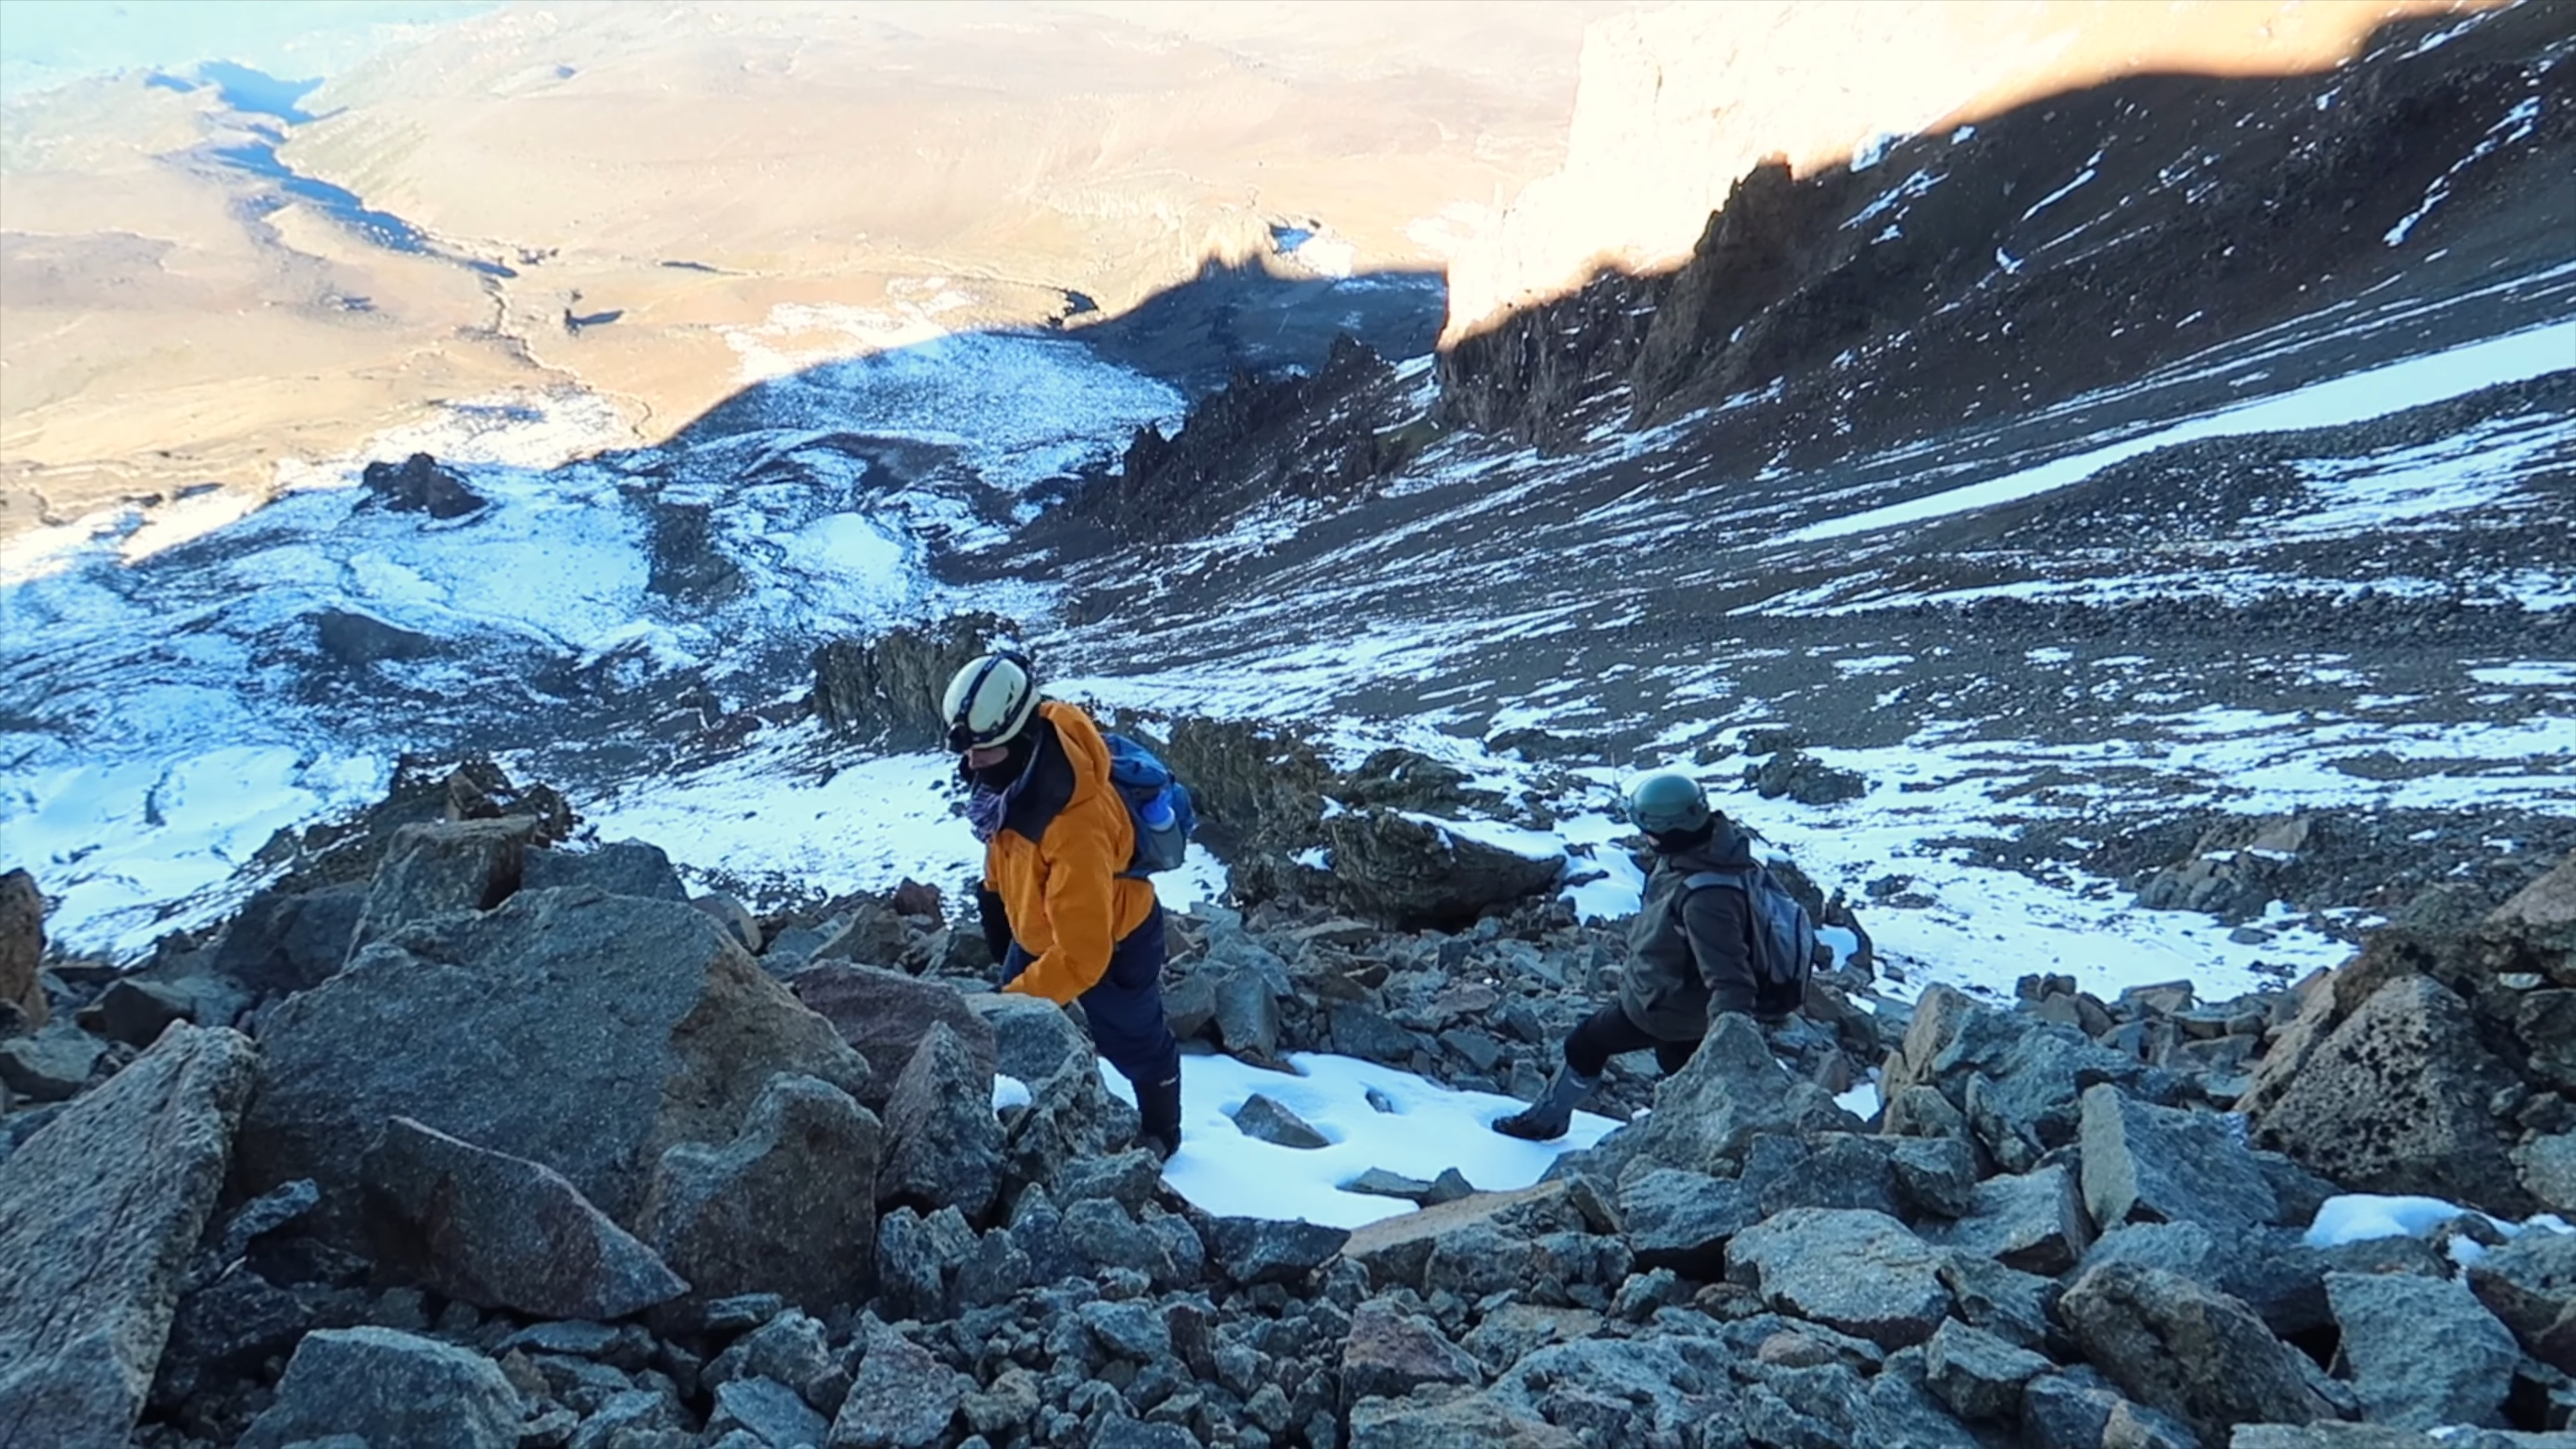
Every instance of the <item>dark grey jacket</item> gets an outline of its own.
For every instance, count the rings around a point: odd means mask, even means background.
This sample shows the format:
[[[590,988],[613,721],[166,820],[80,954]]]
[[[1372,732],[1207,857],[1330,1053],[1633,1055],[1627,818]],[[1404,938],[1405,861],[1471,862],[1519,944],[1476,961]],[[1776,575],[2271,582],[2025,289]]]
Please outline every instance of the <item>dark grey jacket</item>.
[[[1662,1041],[1697,1041],[1705,1035],[1713,1016],[1727,1012],[1752,1013],[1757,985],[1750,950],[1750,911],[1745,893],[1718,885],[1686,891],[1686,878],[1701,872],[1736,869],[1755,864],[1748,835],[1723,822],[1709,844],[1671,856],[1657,856],[1648,878],[1643,904],[1631,928],[1629,959],[1621,980],[1620,1005],[1639,1029]]]

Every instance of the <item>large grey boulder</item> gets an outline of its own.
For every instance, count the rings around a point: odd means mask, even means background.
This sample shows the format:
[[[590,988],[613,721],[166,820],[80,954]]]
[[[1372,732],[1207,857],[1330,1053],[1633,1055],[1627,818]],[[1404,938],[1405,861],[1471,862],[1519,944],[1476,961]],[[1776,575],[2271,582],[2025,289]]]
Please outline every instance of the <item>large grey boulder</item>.
[[[1201,1226],[1202,1237],[1217,1267],[1231,1281],[1243,1287],[1266,1283],[1292,1284],[1301,1282],[1340,1252],[1351,1237],[1350,1230],[1294,1220],[1225,1217],[1206,1220]]]
[[[945,981],[917,978],[879,966],[837,962],[816,965],[792,977],[789,988],[808,1008],[825,1017],[868,1062],[871,1073],[869,1089],[860,1095],[861,1104],[882,1115],[897,1078],[905,1071],[934,1026],[947,1028],[966,1052],[972,1070],[989,1083],[996,1069],[996,1030],[969,1005],[969,998]],[[1037,1004],[1061,1015],[1051,1002]]]
[[[259,1071],[250,1042],[227,1030],[177,1025],[107,1084],[67,1108],[0,1165],[0,1444],[121,1449],[143,1406],[169,1333],[186,1266],[223,1183],[236,1125]]]
[[[645,841],[616,841],[585,852],[533,846],[522,855],[520,889],[590,889],[606,894],[684,902],[690,898],[663,849]]]
[[[1694,1171],[1716,1176],[1734,1176],[1756,1135],[1856,1130],[1861,1124],[1818,1085],[1793,1075],[1774,1057],[1759,1028],[1747,1016],[1721,1015],[1687,1065],[1657,1086],[1654,1109],[1645,1121],[1612,1134],[1595,1151],[1603,1167],[1616,1174],[1633,1162]]]
[[[278,1385],[274,1404],[253,1421],[236,1449],[277,1449],[346,1434],[376,1449],[517,1449],[522,1418],[521,1397],[494,1362],[463,1349],[393,1329],[365,1326],[312,1332],[299,1344]]]
[[[1736,1234],[1726,1249],[1728,1279],[1755,1288],[1768,1306],[1895,1349],[1922,1342],[1930,1336],[1952,1307],[1952,1297],[1939,1272],[1949,1257],[1885,1214],[1865,1210],[1794,1208]]]
[[[1389,1217],[1353,1230],[1343,1249],[1344,1257],[1364,1268],[1377,1292],[1405,1285],[1421,1291],[1434,1256],[1446,1246],[1454,1257],[1471,1244],[1480,1249],[1497,1237],[1523,1241],[1550,1233],[1580,1230],[1586,1225],[1561,1180],[1509,1192],[1478,1193],[1416,1212]]]
[[[1954,1320],[1945,1320],[1924,1345],[1924,1369],[1929,1390],[1954,1413],[1964,1420],[2009,1423],[2019,1420],[2024,1386],[2053,1367],[2046,1357]]]
[[[344,964],[370,892],[367,883],[353,882],[306,892],[263,891],[251,897],[226,925],[213,950],[208,969],[237,982],[255,995],[263,996],[307,989],[328,978]]]
[[[2576,1374],[2576,1234],[2527,1229],[2505,1246],[2487,1253],[2468,1268],[2467,1278],[2474,1295],[2509,1328],[2532,1356],[2562,1371]]]
[[[560,1174],[538,1163],[481,1148],[406,1118],[393,1118],[363,1163],[369,1234],[378,1262],[447,1297],[546,1319],[616,1319],[676,1297],[689,1288],[649,1247],[608,1219]]]
[[[2325,1280],[2328,1299],[2341,1333],[2338,1352],[2368,1420],[2417,1430],[2453,1425],[2496,1427],[2522,1355],[2512,1334],[2459,1281],[2398,1275],[2330,1273]]]
[[[1456,929],[1553,889],[1564,868],[1563,856],[1535,858],[1487,844],[1449,827],[1386,808],[1372,806],[1332,816],[1321,823],[1332,858],[1335,893],[1346,908],[1402,929]]]
[[[2114,1262],[2087,1270],[2060,1300],[2061,1313],[2089,1359],[2135,1400],[2183,1419],[2208,1440],[2222,1441],[2233,1426],[2251,1422],[2306,1423],[2331,1415],[2309,1384],[2298,1351],[2279,1340],[2248,1305],[2163,1269]]]
[[[872,1282],[876,1253],[876,1198],[882,1131],[879,1122],[842,1089],[812,1076],[782,1072],[768,1079],[746,1113],[739,1133],[726,1143],[677,1143],[663,1153],[641,1213],[642,1230],[703,1300],[772,1291],[816,1314],[861,1302]]]
[[[682,1142],[732,1142],[754,1098],[779,1071],[811,1075],[849,1092],[864,1086],[868,1068],[828,1024],[799,1005],[712,922],[685,904],[562,891],[523,892],[489,913],[433,918],[360,952],[338,976],[277,1006],[261,1030],[269,1070],[247,1116],[238,1179],[251,1192],[308,1176],[324,1189],[321,1229],[329,1239],[353,1239],[360,1156],[387,1119],[402,1115],[486,1149],[548,1165],[617,1223],[635,1229],[650,1174],[667,1148]]]
[[[1929,1086],[1960,1111],[1974,1136],[2007,1172],[2028,1172],[2048,1150],[2072,1144],[2078,1136],[2080,1093],[2095,1083],[2111,1083],[2146,1101],[2170,1103],[2179,1088],[2179,1078],[2095,1043],[2074,1027],[2045,1022],[2029,1014],[1989,1010],[1946,986],[1923,992],[1898,1050],[1890,1056],[1880,1089],[1891,1103],[1916,1086]]]
[[[1002,1113],[1004,1159],[1007,1175],[1014,1183],[1054,1182],[1070,1162],[1123,1150],[1137,1135],[1136,1110],[1112,1094],[1104,1083],[1091,1039],[1072,1013],[1050,1001],[1021,995],[986,993],[966,997],[969,1008],[994,1031],[995,1069],[1029,1088],[1030,1103]]]
[[[443,914],[492,910],[520,888],[522,860],[539,824],[531,815],[507,817],[405,825],[397,829],[375,873],[350,943],[353,952],[408,925]]]
[[[943,1023],[931,1026],[891,1091],[885,1111],[886,1153],[877,1188],[880,1200],[913,1204],[926,1211],[951,1205],[971,1219],[984,1216],[999,1190],[1003,1161],[1003,1135],[992,1106],[990,1070],[977,1065],[961,1039]]]
[[[2338,1025],[2277,1096],[2254,1117],[2256,1140],[2353,1191],[2441,1197],[2516,1218],[2533,1210],[2491,1107],[2497,1095],[2518,1085],[2512,1072],[2482,1044],[2469,1009],[2457,995],[2429,977],[2405,974],[2387,982]]]
[[[1622,1181],[1616,1196],[1621,1229],[1641,1268],[1668,1268],[1703,1280],[1717,1277],[1723,1269],[1725,1243],[1761,1218],[1737,1180],[1672,1168],[1637,1172]]]
[[[2230,1118],[2211,1112],[2162,1107],[2134,1100],[2106,1083],[2087,1088],[2081,1100],[2081,1177],[2086,1208],[2101,1231],[2129,1222],[2197,1221],[2221,1230],[2237,1230],[2276,1222],[2281,1208],[2271,1183]]]
[[[29,1035],[0,1039],[0,1087],[22,1100],[33,1102],[69,1101],[86,1085],[107,1047],[101,1039],[68,1023],[57,1022]]]
[[[1989,1258],[2018,1270],[2050,1276],[2062,1272],[2081,1258],[2093,1239],[2073,1174],[2060,1164],[2053,1163],[2027,1173],[1998,1175],[1975,1184],[1968,1213],[1950,1222],[1927,1222],[1920,1231],[1928,1241],[1963,1254]]]
[[[872,1320],[863,1333],[862,1357],[856,1377],[831,1426],[827,1449],[924,1449],[945,1441],[949,1425],[975,1381],[943,1365],[931,1352]]]
[[[1345,1410],[1365,1397],[1405,1397],[1423,1384],[1479,1385],[1484,1374],[1474,1358],[1448,1340],[1434,1322],[1419,1315],[1405,1313],[1389,1299],[1365,1299],[1353,1312],[1340,1363],[1341,1394]]]

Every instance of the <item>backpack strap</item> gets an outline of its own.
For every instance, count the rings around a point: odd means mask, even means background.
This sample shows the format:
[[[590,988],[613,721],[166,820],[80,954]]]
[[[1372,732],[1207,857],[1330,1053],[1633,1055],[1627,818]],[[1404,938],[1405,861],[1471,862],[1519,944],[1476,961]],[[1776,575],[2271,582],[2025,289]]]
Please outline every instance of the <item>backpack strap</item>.
[[[1714,871],[1701,871],[1685,877],[1683,884],[1686,893],[1715,886],[1730,886],[1750,893],[1749,871],[1718,872]]]

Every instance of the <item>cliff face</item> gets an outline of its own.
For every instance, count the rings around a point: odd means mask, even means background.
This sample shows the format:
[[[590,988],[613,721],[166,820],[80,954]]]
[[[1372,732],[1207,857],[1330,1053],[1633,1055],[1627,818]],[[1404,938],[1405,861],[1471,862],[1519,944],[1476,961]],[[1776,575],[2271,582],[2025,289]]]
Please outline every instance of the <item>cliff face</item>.
[[[1668,266],[1689,255],[1708,215],[1759,162],[1777,154],[1801,177],[1865,154],[1877,138],[1950,129],[2041,96],[2096,85],[2117,76],[2163,71],[2229,76],[2317,73],[2354,57],[2375,26],[2406,16],[2475,8],[2451,3],[2230,3],[2202,0],[2155,7],[1913,0],[1857,7],[1770,2],[1675,6],[1603,19],[1587,32],[1564,166],[1527,186],[1478,239],[1451,256],[1450,341],[1492,324],[1499,311],[1566,294],[1603,266],[1632,271]]]
[[[2541,7],[2521,7],[2456,31],[2448,19],[2390,26],[2353,64],[2322,74],[2244,78],[2149,73],[2024,103],[1981,121],[1892,145],[1868,162],[1809,169],[1775,155],[1742,174],[1703,223],[1687,258],[1664,269],[1599,268],[1577,292],[1505,314],[1455,340],[1441,360],[1445,418],[1556,447],[1615,413],[1640,426],[1725,403],[1718,424],[1789,464],[2057,402],[2129,379],[2283,319],[2404,285],[2432,294],[2498,265],[2524,271],[2564,253],[2548,218],[2564,188],[2551,174],[2572,138],[2564,19]]]

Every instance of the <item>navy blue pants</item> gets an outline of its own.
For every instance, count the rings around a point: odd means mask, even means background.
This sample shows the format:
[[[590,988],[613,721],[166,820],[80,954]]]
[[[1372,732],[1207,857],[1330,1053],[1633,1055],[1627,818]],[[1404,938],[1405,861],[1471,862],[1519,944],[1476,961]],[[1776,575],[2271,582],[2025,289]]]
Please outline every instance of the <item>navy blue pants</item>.
[[[1164,912],[1159,905],[1134,931],[1116,944],[1105,977],[1077,999],[1102,1057],[1139,1089],[1176,1080],[1179,1072],[1177,1043],[1167,1024],[1159,978],[1168,956]],[[1003,981],[1016,977],[1032,958],[1014,941],[1005,957]]]

